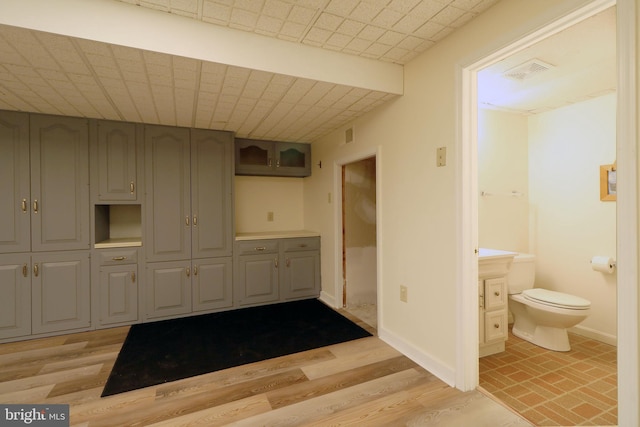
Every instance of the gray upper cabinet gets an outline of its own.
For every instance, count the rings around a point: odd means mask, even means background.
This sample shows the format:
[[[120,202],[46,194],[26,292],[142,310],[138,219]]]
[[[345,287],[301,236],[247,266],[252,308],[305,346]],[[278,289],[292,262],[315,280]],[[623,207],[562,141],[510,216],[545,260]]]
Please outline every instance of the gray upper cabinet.
[[[0,253],[29,252],[31,248],[30,235],[31,198],[30,189],[29,154],[29,115],[22,113],[0,111],[0,194],[1,198],[0,211]]]
[[[88,145],[88,122],[84,119],[66,117],[39,115],[32,115],[30,119],[31,191],[31,225],[32,251],[39,251],[89,249],[89,168]]]
[[[148,261],[163,261],[185,259],[191,258],[191,226],[190,197],[190,149],[188,129],[162,126],[145,126],[145,132],[146,216],[146,256]]]
[[[310,144],[244,139],[235,139],[235,175],[275,176],[294,177],[305,177],[311,175],[311,149]]]
[[[97,125],[97,168],[98,194],[97,199],[101,201],[136,201],[138,196],[137,163],[137,149],[136,126],[131,123],[107,121],[99,121]]]

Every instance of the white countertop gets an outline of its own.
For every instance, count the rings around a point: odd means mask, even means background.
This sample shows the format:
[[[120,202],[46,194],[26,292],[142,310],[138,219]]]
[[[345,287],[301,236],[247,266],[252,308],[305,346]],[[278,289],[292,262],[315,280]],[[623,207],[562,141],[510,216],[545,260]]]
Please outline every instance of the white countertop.
[[[519,254],[515,252],[508,251],[493,249],[483,248],[479,248],[479,256],[478,254],[480,260],[484,259],[504,257],[513,257]]]
[[[94,248],[108,248],[131,247],[142,247],[142,242],[141,238],[111,238],[113,239],[108,239],[100,242],[96,242]]]
[[[258,232],[248,232],[236,233],[235,240],[237,241],[248,240],[271,239],[291,238],[310,237],[319,237],[320,235],[318,232],[306,230],[292,230],[290,231],[280,231]]]

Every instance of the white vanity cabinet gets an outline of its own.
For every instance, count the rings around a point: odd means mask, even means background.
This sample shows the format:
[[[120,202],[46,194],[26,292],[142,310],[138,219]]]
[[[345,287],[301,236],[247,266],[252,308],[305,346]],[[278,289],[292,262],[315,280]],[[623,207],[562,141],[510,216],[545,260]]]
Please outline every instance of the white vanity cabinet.
[[[483,357],[505,351],[505,343],[508,337],[508,290],[507,275],[515,253],[503,251],[481,249],[478,263],[479,269],[478,291],[479,301],[479,356]]]

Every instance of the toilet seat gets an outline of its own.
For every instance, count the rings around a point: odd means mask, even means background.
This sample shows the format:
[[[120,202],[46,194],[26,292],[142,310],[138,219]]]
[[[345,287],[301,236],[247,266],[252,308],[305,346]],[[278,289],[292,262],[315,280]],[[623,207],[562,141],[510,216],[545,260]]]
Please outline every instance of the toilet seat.
[[[540,288],[533,288],[522,291],[524,298],[541,304],[548,305],[553,307],[576,310],[584,310],[589,309],[591,304],[588,300],[572,295]]]

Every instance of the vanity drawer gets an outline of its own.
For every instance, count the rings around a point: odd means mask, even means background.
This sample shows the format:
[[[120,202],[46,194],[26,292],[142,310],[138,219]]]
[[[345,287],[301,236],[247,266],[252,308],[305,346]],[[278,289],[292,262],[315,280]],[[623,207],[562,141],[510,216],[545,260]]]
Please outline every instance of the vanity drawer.
[[[489,312],[485,312],[485,320],[484,324],[485,328],[484,333],[486,343],[497,340],[504,340],[507,338],[508,330],[508,318],[507,309]]]
[[[507,300],[507,293],[506,278],[495,278],[493,279],[486,279],[485,282],[484,296],[485,310],[489,311],[493,310],[506,308]]]
[[[283,239],[283,248],[285,252],[301,251],[312,250],[320,250],[320,238],[289,238],[287,239]]]
[[[266,253],[278,253],[278,240],[254,240],[252,241],[243,241],[237,243],[237,251],[239,255],[259,254]]]
[[[133,264],[138,262],[137,256],[139,252],[135,249],[119,249],[117,250],[105,250],[99,252],[99,263],[103,266],[110,265]]]

